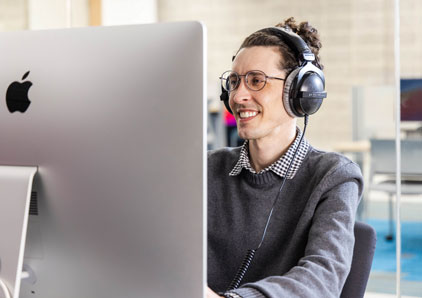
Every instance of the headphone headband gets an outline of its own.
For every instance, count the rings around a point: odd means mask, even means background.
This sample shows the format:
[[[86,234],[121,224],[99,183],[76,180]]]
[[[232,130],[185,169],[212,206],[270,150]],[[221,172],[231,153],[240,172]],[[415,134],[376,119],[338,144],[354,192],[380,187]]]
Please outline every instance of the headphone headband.
[[[256,32],[263,32],[277,37],[281,40],[285,42],[288,46],[290,48],[295,52],[297,59],[301,66],[305,62],[311,62],[315,60],[315,56],[309,48],[305,41],[297,34],[288,29],[281,27],[267,27]]]

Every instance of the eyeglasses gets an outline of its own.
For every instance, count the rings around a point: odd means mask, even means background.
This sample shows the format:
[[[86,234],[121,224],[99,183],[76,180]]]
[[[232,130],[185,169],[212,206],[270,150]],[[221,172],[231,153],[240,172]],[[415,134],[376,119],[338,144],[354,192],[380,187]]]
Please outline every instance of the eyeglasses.
[[[222,87],[227,91],[231,92],[237,89],[240,85],[241,77],[245,77],[245,81],[247,88],[253,91],[258,91],[264,88],[268,79],[275,79],[284,81],[285,79],[277,77],[267,76],[263,71],[257,70],[253,70],[249,71],[244,75],[240,75],[233,71],[230,70],[223,73],[220,78]]]

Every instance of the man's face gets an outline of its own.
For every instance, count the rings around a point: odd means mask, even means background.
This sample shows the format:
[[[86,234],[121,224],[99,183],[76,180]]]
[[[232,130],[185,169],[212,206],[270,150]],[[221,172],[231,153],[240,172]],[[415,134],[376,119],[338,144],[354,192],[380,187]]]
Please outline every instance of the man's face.
[[[237,124],[238,133],[241,138],[251,140],[256,140],[265,138],[270,139],[273,137],[277,137],[284,132],[287,124],[295,120],[286,113],[283,104],[283,93],[284,81],[273,79],[267,79],[266,86],[261,90],[257,91],[249,90],[245,83],[245,77],[243,76],[239,85],[234,91],[230,92],[229,104],[236,120]],[[272,76],[281,78],[285,78],[285,72],[279,69],[281,57],[277,48],[273,47],[256,46],[241,49],[233,62],[232,70],[241,75],[245,75],[248,71],[255,70],[261,70],[268,76]]]

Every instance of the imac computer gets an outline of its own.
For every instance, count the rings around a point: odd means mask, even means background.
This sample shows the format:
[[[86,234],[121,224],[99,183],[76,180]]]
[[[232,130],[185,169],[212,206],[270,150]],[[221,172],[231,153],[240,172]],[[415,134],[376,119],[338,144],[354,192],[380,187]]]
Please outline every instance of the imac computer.
[[[140,297],[202,297],[204,293],[206,249],[206,122],[205,89],[206,37],[204,27],[198,21],[156,24],[0,33],[0,279],[13,298]]]

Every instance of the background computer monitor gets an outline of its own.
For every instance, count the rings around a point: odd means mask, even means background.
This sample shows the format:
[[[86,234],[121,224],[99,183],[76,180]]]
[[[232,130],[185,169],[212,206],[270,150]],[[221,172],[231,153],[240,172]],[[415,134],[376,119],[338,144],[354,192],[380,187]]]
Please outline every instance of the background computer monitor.
[[[422,79],[400,79],[401,93],[401,121],[417,121],[422,122]]]
[[[37,281],[21,282],[20,297],[66,298],[85,297],[202,297],[205,278],[205,199],[206,195],[205,170],[205,59],[205,38],[203,25],[196,22],[22,32],[0,33],[0,165],[39,166],[33,189],[37,197],[38,206],[34,205],[29,220],[24,262],[25,266],[34,272]],[[19,83],[30,80],[29,97],[30,103],[25,112],[11,112],[5,98],[10,84],[15,81]],[[1,246],[8,241],[1,237]]]

